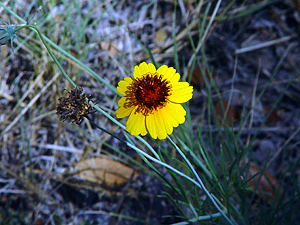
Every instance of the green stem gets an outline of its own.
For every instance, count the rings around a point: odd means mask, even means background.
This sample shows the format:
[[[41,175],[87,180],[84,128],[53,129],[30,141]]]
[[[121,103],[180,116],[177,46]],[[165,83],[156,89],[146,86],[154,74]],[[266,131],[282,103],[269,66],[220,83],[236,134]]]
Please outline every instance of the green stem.
[[[126,144],[128,142],[126,141],[121,138],[120,138],[114,134],[102,127],[93,122],[87,115],[85,116],[90,122],[90,123],[99,129],[110,135],[120,141]]]
[[[126,131],[127,133],[125,126],[118,121],[97,105],[93,105],[94,108],[105,116],[122,129]],[[149,143],[142,138],[143,137],[137,136],[133,136],[137,139],[147,146],[147,147],[157,159],[161,158],[159,156]]]
[[[189,177],[183,173],[167,164],[151,156],[145,152],[128,142],[127,141],[127,146],[131,147],[133,149],[137,152],[141,154],[150,160],[158,164],[163,166],[168,169],[169,169],[179,175],[185,178],[190,181],[197,186],[201,188],[202,188],[199,183],[198,183],[190,177]]]
[[[46,48],[51,57],[58,67],[63,75],[71,84],[74,88],[78,87],[76,85],[66,73],[59,62],[58,61],[52,52],[45,40],[43,35],[41,33],[38,28],[32,25],[27,25],[20,27],[15,30],[19,30],[23,28],[30,28],[36,31],[40,38],[42,42]]]

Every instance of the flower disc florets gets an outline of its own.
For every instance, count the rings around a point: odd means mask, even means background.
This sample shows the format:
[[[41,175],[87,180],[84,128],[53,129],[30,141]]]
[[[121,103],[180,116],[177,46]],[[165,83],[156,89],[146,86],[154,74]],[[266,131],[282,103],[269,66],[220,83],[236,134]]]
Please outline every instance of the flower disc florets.
[[[148,64],[144,62],[137,66],[134,67],[133,78],[127,77],[119,82],[117,89],[120,94],[124,95],[118,102],[119,109],[116,110],[116,118],[123,118],[129,116],[125,129],[133,135],[145,135],[148,133],[154,138],[165,139],[167,135],[173,133],[173,127],[176,127],[180,124],[184,123],[186,112],[180,103],[186,102],[192,98],[193,88],[186,82],[179,82],[180,76],[173,67],[169,67],[164,65],[156,69],[152,63]]]
[[[168,98],[170,94],[171,88],[170,82],[165,79],[164,80],[162,74],[160,76],[157,72],[153,74],[149,73],[145,74],[142,78],[138,78],[133,81],[125,93],[127,97],[127,101],[124,105],[124,107],[128,108],[132,106],[137,106],[137,107],[134,113],[141,113],[145,116],[149,115],[149,114],[158,109],[163,107],[167,104]]]

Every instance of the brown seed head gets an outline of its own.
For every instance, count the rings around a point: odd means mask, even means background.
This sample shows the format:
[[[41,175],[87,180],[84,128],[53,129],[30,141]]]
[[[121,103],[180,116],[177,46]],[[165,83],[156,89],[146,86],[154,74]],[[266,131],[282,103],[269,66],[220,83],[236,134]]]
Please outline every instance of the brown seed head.
[[[75,123],[79,125],[82,121],[84,116],[86,116],[91,111],[93,107],[90,105],[86,99],[90,97],[90,95],[86,95],[83,91],[81,87],[77,87],[68,92],[69,94],[67,98],[63,97],[59,98],[59,102],[56,109],[57,110],[56,114],[60,115],[60,120],[63,121],[67,120],[71,120],[72,123]]]

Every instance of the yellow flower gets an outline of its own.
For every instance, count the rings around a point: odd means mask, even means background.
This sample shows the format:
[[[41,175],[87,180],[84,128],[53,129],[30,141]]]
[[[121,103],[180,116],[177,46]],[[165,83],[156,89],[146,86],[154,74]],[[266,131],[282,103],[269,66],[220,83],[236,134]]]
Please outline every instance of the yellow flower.
[[[117,91],[124,96],[118,102],[119,109],[117,109],[115,113],[117,118],[123,118],[129,116],[125,129],[135,136],[140,134],[145,135],[149,132],[152,138],[164,139],[173,132],[173,127],[176,127],[185,122],[186,111],[180,103],[188,102],[192,98],[193,88],[188,82],[179,82],[180,76],[173,67],[170,67],[163,65],[156,70],[155,66],[151,63],[148,64],[143,62],[138,66],[134,66],[133,77],[126,77],[118,83]]]

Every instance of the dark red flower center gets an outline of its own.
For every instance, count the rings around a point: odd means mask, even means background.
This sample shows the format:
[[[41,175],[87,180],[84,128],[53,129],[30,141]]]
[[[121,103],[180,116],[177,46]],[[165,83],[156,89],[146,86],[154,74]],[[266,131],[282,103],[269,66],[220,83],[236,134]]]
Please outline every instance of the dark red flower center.
[[[160,74],[159,76],[157,72],[153,74],[147,72],[143,77],[134,79],[125,92],[126,102],[123,106],[126,108],[134,106],[138,106],[135,113],[141,113],[146,116],[158,109],[164,107],[167,103],[171,88],[170,82],[165,79]]]

